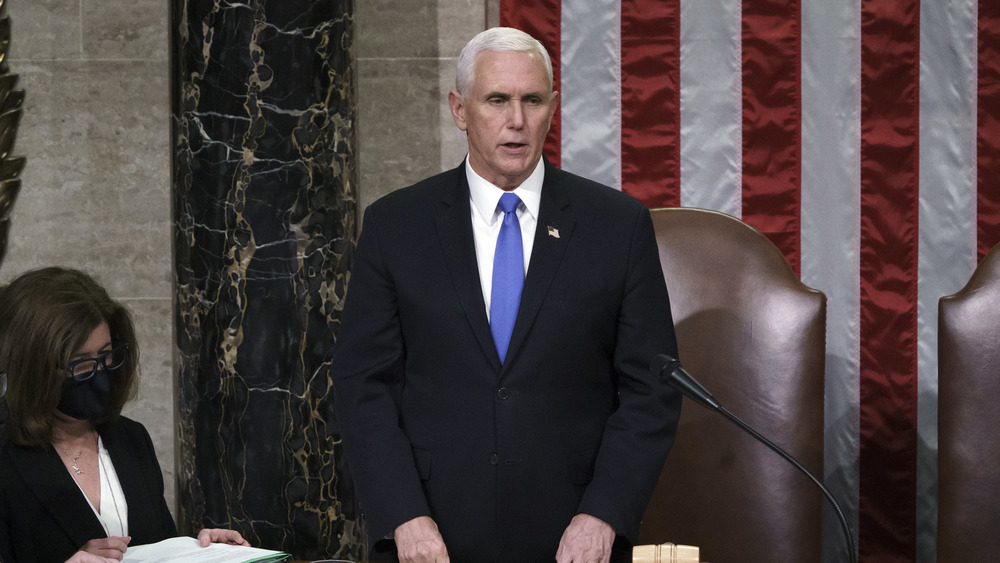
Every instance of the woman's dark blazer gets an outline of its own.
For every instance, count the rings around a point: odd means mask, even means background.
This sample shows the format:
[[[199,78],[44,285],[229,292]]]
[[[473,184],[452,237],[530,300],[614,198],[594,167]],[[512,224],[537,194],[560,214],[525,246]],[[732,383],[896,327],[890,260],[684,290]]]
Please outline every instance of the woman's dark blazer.
[[[54,449],[50,447],[23,447],[7,442],[0,451],[0,559],[5,563],[30,563],[63,562],[91,539],[106,537],[106,532]],[[176,528],[164,499],[164,485],[162,475],[149,434],[140,423],[121,416],[118,420],[101,425],[98,430],[113,462],[128,504],[128,523],[131,545],[153,543],[176,535]]]

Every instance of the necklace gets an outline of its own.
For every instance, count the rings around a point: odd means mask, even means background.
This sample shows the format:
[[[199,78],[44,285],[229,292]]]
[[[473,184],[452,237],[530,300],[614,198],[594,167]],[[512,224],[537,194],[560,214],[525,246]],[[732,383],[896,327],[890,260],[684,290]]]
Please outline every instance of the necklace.
[[[73,469],[76,474],[83,474],[84,470],[78,466],[77,462],[82,455],[83,450],[81,448],[76,455],[76,456],[71,459],[72,464],[71,468]]]
[[[54,447],[60,455],[68,459],[72,470],[75,474],[80,475],[85,473],[85,470],[79,466],[79,462],[85,448],[80,446],[76,455],[71,457],[69,453],[65,452],[65,450],[58,447]],[[55,442],[52,445],[55,446]]]

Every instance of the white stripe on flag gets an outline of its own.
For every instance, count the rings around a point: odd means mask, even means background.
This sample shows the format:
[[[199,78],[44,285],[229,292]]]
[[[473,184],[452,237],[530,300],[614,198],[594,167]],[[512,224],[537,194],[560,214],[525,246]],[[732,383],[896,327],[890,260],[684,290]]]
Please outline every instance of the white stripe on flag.
[[[681,2],[680,50],[681,100],[681,205],[717,210],[737,217],[742,217],[742,185],[741,175],[742,157],[741,2],[737,0],[710,2],[686,0]]]
[[[564,169],[602,183],[621,189],[621,125],[620,2],[616,0],[593,0],[586,2],[564,2],[562,6],[561,31],[561,102],[563,118],[561,128],[561,162]]]
[[[920,152],[919,157],[920,213],[918,315],[918,383],[917,542],[917,561],[933,563],[936,549],[937,431],[937,311],[939,297],[957,292],[970,277],[976,265],[976,122],[977,0],[955,0],[950,2],[922,2],[920,18]]]
[[[859,426],[860,287],[859,274],[860,224],[860,7],[858,3],[805,0],[802,4],[802,85],[801,276],[804,284],[824,292],[827,297],[827,342],[824,465],[824,481],[838,500],[853,528],[857,529]],[[832,510],[824,510],[824,561],[831,563],[848,560],[840,525]]]

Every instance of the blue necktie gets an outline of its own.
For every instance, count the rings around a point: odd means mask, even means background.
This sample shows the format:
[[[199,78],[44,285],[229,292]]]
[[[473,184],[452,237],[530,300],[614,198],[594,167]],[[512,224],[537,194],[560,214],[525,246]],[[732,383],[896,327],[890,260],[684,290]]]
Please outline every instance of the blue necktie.
[[[506,193],[501,196],[498,207],[505,213],[496,246],[493,266],[490,313],[490,325],[496,348],[502,364],[505,359],[518,310],[524,277],[522,241],[520,227],[516,212],[521,200],[514,193]]]

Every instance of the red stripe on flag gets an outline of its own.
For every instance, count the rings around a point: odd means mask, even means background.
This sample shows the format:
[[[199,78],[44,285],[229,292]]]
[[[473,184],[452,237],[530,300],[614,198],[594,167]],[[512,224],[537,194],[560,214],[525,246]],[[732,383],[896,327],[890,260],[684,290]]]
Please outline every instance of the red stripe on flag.
[[[861,0],[861,149],[860,348],[859,552],[862,561],[897,562],[915,561],[917,414],[917,310],[919,187],[918,183],[919,71],[919,0]]]
[[[625,0],[621,6],[622,171],[622,189],[651,208],[680,206],[680,0]]]
[[[742,28],[742,80],[743,114],[742,147],[743,202],[742,219],[763,233],[778,246],[797,273],[800,269],[801,137],[801,41],[800,8],[798,0],[756,0],[743,3]]]
[[[531,35],[543,44],[548,52],[553,66],[553,88],[558,91],[561,78],[560,68],[561,38],[560,30],[561,20],[561,0],[502,0],[500,6],[500,25],[519,29]],[[561,112],[557,111],[554,116],[546,140],[544,152],[555,166],[561,166]]]
[[[1000,242],[1000,4],[994,0],[984,1],[980,0],[979,5],[978,52],[978,84],[977,179],[978,184],[977,207],[977,234],[978,257],[980,261],[992,247]]]

